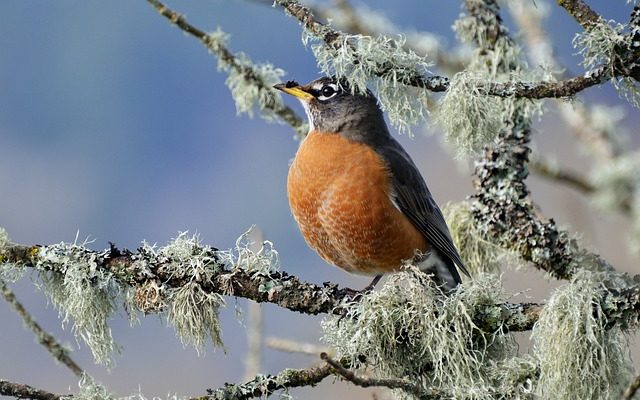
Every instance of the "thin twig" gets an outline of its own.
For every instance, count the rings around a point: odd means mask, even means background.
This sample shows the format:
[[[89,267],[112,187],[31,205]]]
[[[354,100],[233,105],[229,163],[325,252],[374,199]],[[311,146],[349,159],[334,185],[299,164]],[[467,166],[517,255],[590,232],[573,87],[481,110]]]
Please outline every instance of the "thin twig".
[[[335,372],[348,381],[356,385],[364,388],[373,387],[385,387],[391,389],[400,389],[417,397],[425,400],[430,399],[449,398],[443,393],[434,389],[424,389],[415,383],[405,379],[395,379],[391,378],[381,379],[368,378],[359,376],[352,371],[346,368],[339,362],[330,357],[327,353],[321,353],[320,357],[335,370]]]
[[[38,343],[45,347],[53,357],[71,370],[76,376],[81,377],[84,372],[70,356],[68,350],[58,343],[54,336],[45,331],[34,319],[31,315],[18,300],[13,292],[7,286],[4,282],[0,280],[0,292],[4,298],[12,307],[18,315],[22,318],[24,325],[35,333]]]
[[[561,116],[569,127],[569,132],[579,140],[583,142],[593,154],[603,160],[609,161],[622,153],[622,148],[615,136],[615,132],[611,132],[596,125],[591,113],[582,102],[567,102],[563,100],[556,100],[555,103],[559,109]],[[533,3],[526,2],[509,2],[509,9],[516,22],[524,34],[529,54],[533,64],[547,67],[557,79],[567,79],[567,68],[559,63],[554,53],[554,48],[545,30],[542,26],[542,14]]]
[[[302,342],[286,339],[271,337],[267,337],[265,340],[265,346],[277,350],[285,352],[306,354],[316,356],[321,353],[329,353],[329,349],[325,346],[316,345],[316,344]]]
[[[537,158],[530,161],[529,165],[532,172],[545,179],[571,187],[586,195],[593,195],[599,190],[588,178],[565,168],[561,168],[546,160]],[[617,207],[619,212],[626,215],[630,215],[632,210],[631,202],[630,198],[624,198]]]
[[[242,74],[244,77],[272,99],[265,104],[269,108],[285,122],[290,125],[302,136],[306,134],[306,130],[304,120],[299,117],[291,108],[278,101],[280,95],[276,90],[271,87],[266,85],[257,72],[249,66],[239,62],[234,54],[228,49],[218,42],[214,46],[209,34],[191,24],[179,13],[169,8],[159,0],[147,0],[159,13],[170,21],[183,31],[198,39],[213,53],[228,66]]]
[[[623,396],[623,400],[629,400],[633,399],[633,398],[640,387],[640,375],[638,375],[631,381],[629,385],[624,392]]]
[[[0,379],[0,395],[14,397],[20,399],[47,400],[64,400],[71,399],[73,395],[62,395],[53,393],[24,384],[15,383],[6,380]]]
[[[548,160],[539,157],[531,160],[529,164],[531,170],[544,178],[556,182],[564,184],[586,194],[592,194],[598,189],[590,182],[588,178],[568,169],[559,167]]]

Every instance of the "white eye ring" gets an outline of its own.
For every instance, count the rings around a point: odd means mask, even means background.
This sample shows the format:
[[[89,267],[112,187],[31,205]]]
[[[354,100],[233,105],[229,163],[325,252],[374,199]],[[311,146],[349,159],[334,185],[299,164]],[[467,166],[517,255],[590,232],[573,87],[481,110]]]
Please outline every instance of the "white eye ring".
[[[316,98],[321,101],[325,101],[335,96],[339,92],[339,88],[337,84],[333,83],[332,83],[325,85],[319,90],[319,94]]]

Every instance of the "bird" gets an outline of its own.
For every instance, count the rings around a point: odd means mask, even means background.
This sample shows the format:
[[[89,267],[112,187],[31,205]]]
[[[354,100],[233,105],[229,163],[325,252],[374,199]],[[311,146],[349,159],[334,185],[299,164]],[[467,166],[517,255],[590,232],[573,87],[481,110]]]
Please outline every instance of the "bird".
[[[273,87],[297,98],[302,104],[309,122],[309,131],[302,141],[290,166],[287,179],[287,193],[291,211],[307,244],[329,263],[355,274],[375,276],[368,289],[372,289],[384,274],[398,271],[407,262],[416,262],[420,268],[430,273],[444,292],[449,293],[462,282],[458,269],[468,276],[470,275],[454,243],[443,215],[411,157],[390,133],[377,99],[369,89],[363,93],[353,92],[344,78],[325,76],[303,85],[291,80]]]

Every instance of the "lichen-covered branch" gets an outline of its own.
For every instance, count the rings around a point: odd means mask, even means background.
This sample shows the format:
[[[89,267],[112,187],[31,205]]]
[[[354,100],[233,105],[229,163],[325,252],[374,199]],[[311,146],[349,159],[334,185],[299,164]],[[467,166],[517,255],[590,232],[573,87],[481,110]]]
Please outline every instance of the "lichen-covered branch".
[[[557,0],[558,5],[564,8],[585,30],[588,30],[601,21],[601,17],[587,4],[582,0]]]
[[[476,165],[476,186],[477,192],[474,196],[473,211],[476,222],[488,237],[492,238],[503,247],[515,250],[527,261],[559,278],[568,279],[578,267],[575,257],[575,243],[571,241],[566,233],[559,230],[553,221],[542,221],[535,215],[534,208],[529,198],[529,191],[524,181],[528,175],[529,145],[531,132],[530,121],[520,106],[512,114],[510,119],[505,121],[494,147],[487,148],[483,157]],[[502,23],[499,13],[499,6],[495,0],[466,0],[465,4],[469,17],[475,20],[475,25],[483,27],[476,30],[474,39],[477,45],[491,52],[500,38],[507,46],[514,45]],[[500,67],[507,73],[516,66],[504,62]]]
[[[569,127],[569,132],[582,142],[590,152],[600,160],[610,161],[621,154],[624,149],[620,139],[621,134],[619,128],[615,126],[617,119],[612,109],[601,106],[589,107],[579,101],[571,102],[561,100],[554,102],[560,111],[560,115]],[[518,1],[508,3],[511,13],[524,35],[531,61],[535,65],[545,65],[557,79],[567,79],[567,68],[560,64],[554,53],[554,47],[542,25],[544,13],[541,8],[528,1]]]
[[[1,279],[0,282],[0,292],[4,298],[12,307],[18,315],[22,318],[24,325],[33,331],[39,344],[45,347],[54,358],[67,367],[80,378],[84,372],[70,356],[68,350],[58,343],[54,336],[45,331],[33,318],[31,315],[18,300],[15,295]]]
[[[294,0],[276,0],[275,3],[283,8],[300,22],[306,30],[322,40],[326,45],[335,50],[339,50],[343,46],[349,46],[348,42],[344,40],[345,36],[343,33],[333,29],[317,20],[312,13],[309,8]],[[399,74],[398,79],[413,86],[424,88],[428,90],[439,92],[447,90],[449,78],[438,76],[422,76],[416,72],[408,71],[394,71]],[[381,75],[389,72],[388,66],[378,64],[377,73]]]
[[[279,271],[263,272],[235,268],[219,270],[210,281],[202,283],[202,289],[209,293],[246,298],[258,302],[268,302],[293,311],[314,315],[322,313],[341,313],[343,302],[348,302],[358,295],[359,291],[327,283],[322,286],[300,281],[297,277]],[[120,283],[139,289],[137,302],[144,307],[143,311],[150,312],[156,311],[151,304],[144,304],[145,301],[154,301],[153,296],[158,295],[149,284],[154,281],[173,288],[181,287],[189,282],[182,276],[176,276],[170,266],[176,260],[155,256],[141,249],[136,253],[112,247],[99,253],[85,248],[86,256],[94,260],[97,269],[109,274]],[[66,265],[48,264],[39,255],[47,251],[47,246],[33,246],[11,245],[0,250],[0,263],[16,263],[20,265],[64,273]],[[225,268],[222,264],[209,266],[211,268]]]
[[[381,35],[395,35],[402,34],[405,38],[404,48],[417,54],[433,59],[437,68],[449,74],[454,74],[462,70],[469,59],[454,49],[444,48],[442,39],[436,35],[429,32],[420,32],[401,30],[382,13],[370,10],[365,7],[354,7],[348,0],[335,0],[335,7],[322,7],[318,5],[309,5],[310,10],[324,20],[331,20],[332,25],[346,32],[373,37]],[[270,0],[269,5],[273,4]]]
[[[385,387],[391,389],[400,389],[414,396],[418,399],[424,400],[428,400],[444,398],[449,398],[445,394],[433,389],[429,390],[425,390],[415,383],[405,379],[383,378],[371,378],[359,376],[352,371],[346,368],[339,362],[335,360],[326,353],[320,353],[321,359],[334,369],[337,374],[341,376],[346,380],[356,385],[364,388],[373,387]]]
[[[598,67],[581,76],[558,82],[475,82],[474,85],[478,90],[480,94],[502,97],[522,97],[536,99],[551,97],[569,97],[589,87],[602,83],[610,78],[608,71],[605,67]],[[295,0],[276,0],[275,3],[281,6],[301,23],[306,30],[322,40],[328,47],[338,50],[341,46],[348,45],[342,32],[335,30],[320,22],[316,19],[308,7],[304,6]],[[417,87],[436,92],[448,91],[451,83],[447,77],[437,76],[423,76],[416,72],[403,71],[395,71],[399,81]],[[377,65],[376,75],[389,74],[388,65]]]
[[[245,400],[253,398],[265,398],[277,391],[298,387],[307,386],[314,386],[330,375],[332,374],[332,367],[328,365],[318,367],[313,367],[306,369],[286,369],[276,375],[258,375],[253,379],[242,384],[226,384],[222,387],[217,389],[207,389],[208,395],[193,398],[190,400]]]
[[[629,384],[623,395],[623,400],[632,400],[635,395],[640,387],[640,375],[637,375]]]
[[[218,260],[206,267],[215,271],[209,279],[198,282],[199,287],[205,294],[241,297],[258,302],[268,302],[289,310],[313,315],[322,314],[344,315],[347,306],[363,296],[361,292],[348,288],[339,288],[336,284],[325,283],[321,286],[301,281],[296,277],[277,271],[256,271],[238,267],[225,268],[221,255],[211,248],[192,244],[194,256],[205,252],[211,260]],[[145,312],[160,312],[166,305],[162,293],[168,290],[177,290],[192,282],[188,276],[176,273],[176,261],[165,254],[152,253],[143,246],[136,253],[112,247],[99,253],[85,248],[73,250],[94,263],[96,270],[106,274],[111,279],[135,292],[134,305]],[[509,331],[530,330],[537,318],[539,304],[485,304],[485,309],[476,316],[477,324],[491,331],[502,329]],[[14,263],[23,267],[32,267],[44,272],[64,273],[69,267],[63,263],[52,263],[47,259],[52,251],[61,252],[57,246],[26,246],[11,244],[0,249],[0,263]],[[60,254],[62,258],[74,257],[71,250],[68,255]],[[189,264],[190,260],[182,260],[185,266]]]
[[[237,81],[227,81],[236,99],[236,103],[241,105],[240,110],[249,112],[253,104],[242,104],[257,102],[260,107],[271,111],[283,121],[290,125],[302,136],[306,134],[307,127],[303,120],[289,107],[282,102],[280,96],[272,86],[277,82],[268,82],[264,75],[270,76],[275,74],[268,68],[263,68],[263,71],[251,65],[244,55],[233,54],[225,45],[221,35],[207,33],[189,23],[181,14],[169,8],[159,0],[147,0],[158,12],[186,33],[198,39],[219,59],[221,68],[230,69],[238,74],[240,78],[256,89],[258,93],[252,93],[252,102],[237,97],[247,95],[233,90],[239,86]]]
[[[15,383],[0,378],[0,395],[14,397],[20,399],[45,400],[60,400],[73,398],[73,396],[69,395],[62,395],[53,393],[24,384]]]

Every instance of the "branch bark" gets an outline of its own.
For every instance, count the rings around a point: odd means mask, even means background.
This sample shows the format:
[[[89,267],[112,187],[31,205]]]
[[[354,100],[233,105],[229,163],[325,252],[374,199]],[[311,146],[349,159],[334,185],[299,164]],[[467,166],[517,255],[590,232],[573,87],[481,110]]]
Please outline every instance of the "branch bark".
[[[608,66],[601,66],[587,72],[583,75],[557,82],[477,82],[476,86],[481,94],[503,97],[522,97],[534,99],[568,97],[595,85],[602,83],[611,78]],[[344,43],[344,33],[333,29],[317,20],[309,8],[302,5],[296,0],[275,0],[275,4],[282,7],[302,24],[304,28],[323,41],[328,46],[338,50]],[[450,82],[449,78],[435,75],[423,76],[416,73],[407,76],[408,71],[395,71],[405,77],[404,81],[413,86],[436,92],[443,92],[449,89]],[[388,67],[384,65],[378,65],[379,74],[388,72]]]
[[[476,223],[487,235],[497,241],[501,246],[518,251],[525,260],[532,262],[534,266],[549,273],[558,279],[569,279],[580,266],[587,260],[597,269],[603,271],[613,271],[611,265],[597,255],[589,253],[579,248],[574,240],[570,239],[567,233],[560,230],[553,220],[544,221],[536,215],[525,180],[528,175],[527,165],[529,161],[531,128],[531,121],[524,116],[522,110],[516,110],[510,120],[506,121],[494,147],[487,148],[482,159],[476,165],[475,179],[476,192],[472,206]],[[486,25],[486,31],[495,33],[494,41],[477,39],[478,46],[484,46],[489,50],[500,36],[508,42],[513,42],[503,25],[499,13],[498,3],[494,0],[487,0],[480,2],[467,0],[465,3],[468,14],[477,20],[477,24]],[[507,70],[511,66],[503,65]]]
[[[247,382],[242,384],[225,384],[225,386],[214,390],[207,389],[208,395],[193,398],[190,400],[245,400],[258,397],[263,398],[267,397],[279,390],[304,386],[314,386],[332,373],[332,367],[328,365],[318,367],[313,367],[306,369],[286,369],[276,375],[259,375]]]
[[[587,4],[582,0],[557,0],[558,5],[564,8],[585,30],[591,29],[593,25],[601,21],[601,17]]]
[[[159,0],[147,0],[158,12],[161,15],[166,18],[173,24],[186,33],[198,39],[213,53],[221,60],[232,68],[240,73],[260,90],[264,92],[271,100],[268,104],[269,108],[280,118],[286,123],[290,125],[302,136],[306,134],[304,121],[289,107],[276,100],[279,95],[272,87],[266,85],[255,70],[249,66],[239,62],[234,54],[228,49],[220,44],[212,45],[211,36],[202,30],[189,23],[181,14],[169,8]]]
[[[0,379],[0,395],[9,396],[21,399],[46,400],[60,400],[73,398],[73,396],[69,395],[62,395],[49,392],[28,385],[11,382],[6,380]]]
[[[208,293],[246,298],[258,302],[268,302],[289,310],[311,315],[324,314],[345,315],[347,305],[366,294],[350,288],[339,288],[338,285],[326,282],[321,286],[301,281],[296,277],[283,272],[251,272],[240,268],[224,269],[224,265],[217,265],[220,270],[210,281],[200,282],[201,289]],[[110,273],[119,284],[132,287],[142,292],[156,282],[174,288],[180,287],[188,283],[165,268],[174,262],[169,259],[152,255],[140,250],[136,253],[125,250],[121,251],[113,246],[101,252],[83,249],[82,253],[95,264],[97,269]],[[490,332],[500,329],[507,331],[526,331],[532,328],[539,315],[542,305],[530,303],[517,304],[509,303],[486,305],[474,319],[477,325]],[[21,266],[64,273],[66,266],[46,264],[40,258],[39,254],[46,250],[46,246],[33,246],[9,245],[0,249],[0,263],[15,263]],[[146,312],[159,311],[154,309],[145,309]]]
[[[450,397],[435,389],[430,389],[426,390],[415,383],[405,379],[395,379],[391,378],[385,379],[377,379],[358,376],[352,371],[346,368],[339,362],[335,360],[326,353],[321,353],[320,357],[330,366],[334,369],[336,373],[348,381],[356,385],[364,388],[373,387],[385,387],[391,389],[400,389],[412,395],[421,400],[431,400]]]
[[[12,291],[8,288],[4,282],[0,280],[0,292],[7,302],[13,307],[16,312],[22,319],[26,327],[33,331],[39,344],[45,347],[54,358],[67,367],[77,376],[81,377],[84,372],[70,356],[68,350],[58,343],[54,336],[45,331],[33,318],[30,314],[18,300]]]

